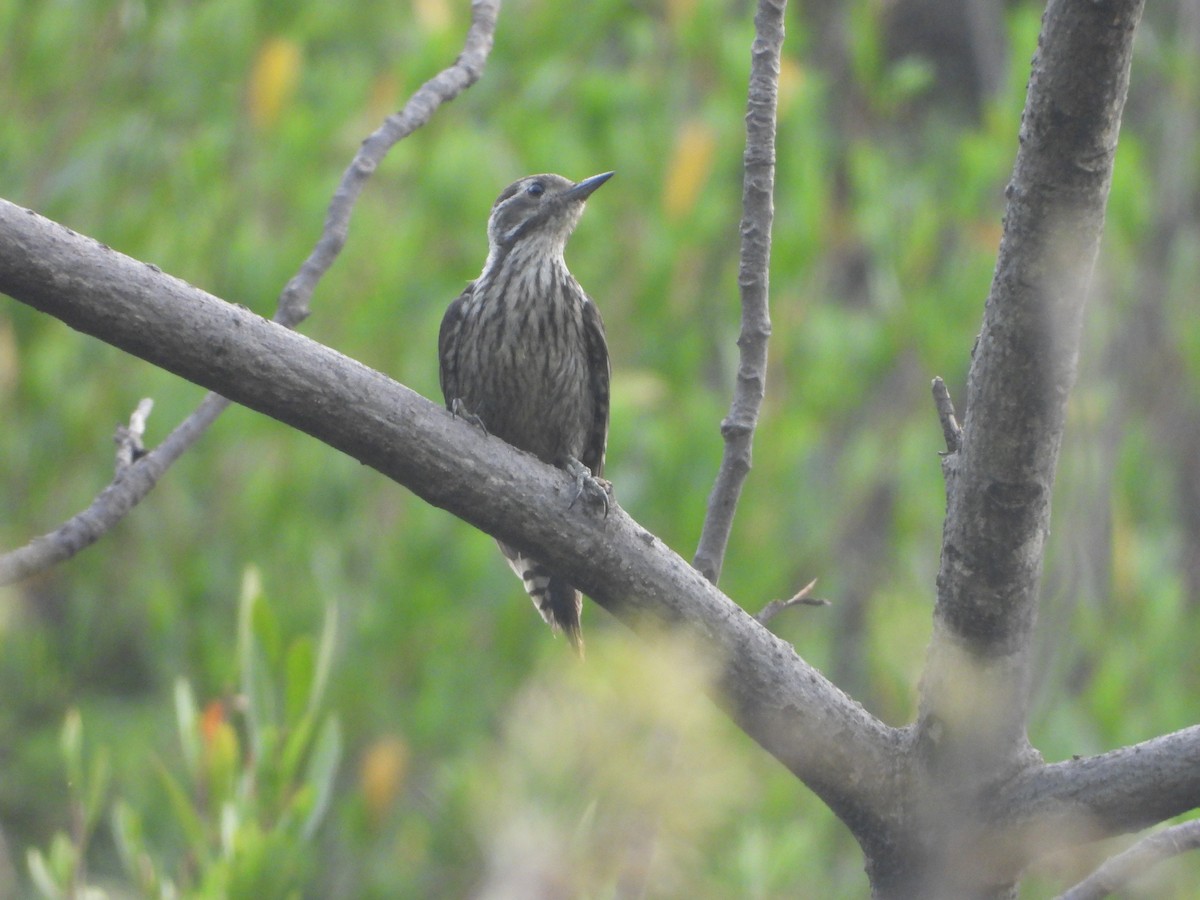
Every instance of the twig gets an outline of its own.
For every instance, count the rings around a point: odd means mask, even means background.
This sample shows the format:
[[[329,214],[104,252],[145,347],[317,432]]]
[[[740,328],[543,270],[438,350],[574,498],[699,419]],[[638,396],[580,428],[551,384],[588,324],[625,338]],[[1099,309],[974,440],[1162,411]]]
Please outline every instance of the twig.
[[[1132,880],[1152,867],[1182,853],[1200,848],[1200,820],[1191,820],[1152,834],[1140,840],[1124,851],[1108,859],[1085,879],[1060,895],[1059,900],[1100,900],[1127,885]]]
[[[813,579],[792,597],[786,600],[775,599],[769,602],[755,617],[764,626],[779,614],[787,609],[800,605],[809,606],[830,606],[830,600],[812,597],[811,592],[817,583],[817,579]]]
[[[718,582],[742,485],[751,467],[752,442],[764,394],[767,369],[767,345],[771,330],[769,315],[769,264],[772,232],[777,94],[786,0],[759,0],[756,16],[746,120],[747,137],[744,158],[743,213],[740,231],[742,239],[738,281],[741,294],[742,320],[738,343],[740,358],[736,385],[729,413],[720,426],[725,445],[723,458],[712,492],[693,565],[711,582]]]
[[[128,425],[118,425],[113,439],[117,445],[116,456],[116,471],[118,475],[132,464],[146,455],[143,440],[146,422],[155,402],[151,398],[143,398],[132,413]]]
[[[709,499],[700,539],[692,564],[710,583],[718,582],[742,486],[751,466],[752,440],[764,394],[767,364],[767,345],[771,329],[769,314],[769,264],[772,229],[777,94],[786,0],[758,0],[747,101],[739,276],[742,316],[738,344],[740,356],[737,380],[729,412],[721,424],[725,452]],[[619,889],[622,900],[640,898],[647,893],[648,866],[631,866],[620,877]],[[656,822],[648,830],[648,840],[641,834],[636,839],[644,842],[638,861],[652,858],[657,830]]]
[[[943,432],[946,445],[946,455],[956,453],[961,448],[962,429],[957,419],[952,399],[943,379],[939,376],[932,380],[932,391],[933,397]]]
[[[381,126],[365,140],[343,175],[330,204],[321,236],[310,255],[281,293],[275,321],[293,328],[309,315],[308,302],[318,282],[339,254],[346,240],[351,212],[365,184],[392,146],[428,122],[436,110],[478,81],[492,47],[500,0],[472,0],[472,21],[463,50],[456,62],[425,83],[399,112],[387,117]]]
[[[472,19],[463,50],[456,61],[418,89],[401,111],[388,117],[380,128],[364,141],[333,195],[320,236],[311,254],[281,293],[273,321],[293,329],[309,315],[308,303],[316,286],[344,246],[353,207],[367,180],[393,145],[429,121],[434,112],[479,80],[493,43],[500,0],[472,0]],[[129,443],[129,463],[120,465],[113,481],[94,498],[90,506],[51,532],[0,556],[0,585],[12,583],[65,561],[103,536],[151,491],[166,470],[196,441],[231,402],[211,393],[155,450],[146,453],[137,434],[136,444]]]
[[[195,411],[186,419],[154,450],[119,471],[110,484],[95,497],[89,507],[67,520],[52,532],[34,539],[26,545],[0,556],[0,585],[13,583],[63,562],[97,541],[147,495],[167,469],[204,431],[229,404],[228,400],[210,393]]]

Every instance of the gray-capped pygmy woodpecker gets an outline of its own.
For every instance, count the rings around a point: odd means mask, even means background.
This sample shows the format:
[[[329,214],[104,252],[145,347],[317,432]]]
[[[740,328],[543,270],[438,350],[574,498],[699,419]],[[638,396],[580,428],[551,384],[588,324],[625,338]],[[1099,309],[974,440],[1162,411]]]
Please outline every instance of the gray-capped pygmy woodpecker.
[[[608,171],[576,183],[555,174],[530,175],[511,184],[496,198],[488,223],[489,253],[481,273],[447,309],[439,334],[440,383],[448,409],[511,444],[571,473],[576,479],[575,500],[585,491],[608,506],[605,488],[598,480],[604,467],[609,415],[610,362],[600,312],[566,267],[563,251],[590,195],[614,174]],[[500,547],[542,616],[553,629],[562,631],[582,655],[581,593],[519,548],[500,542]]]

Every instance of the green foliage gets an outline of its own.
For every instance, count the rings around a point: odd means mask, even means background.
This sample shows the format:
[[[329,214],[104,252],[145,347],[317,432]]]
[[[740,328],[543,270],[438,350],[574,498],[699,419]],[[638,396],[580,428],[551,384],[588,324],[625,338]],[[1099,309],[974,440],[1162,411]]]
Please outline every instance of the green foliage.
[[[72,832],[56,831],[47,853],[32,847],[27,851],[27,862],[31,880],[41,895],[49,900],[88,895],[85,885],[87,849],[104,808],[110,775],[110,757],[106,749],[98,750],[85,769],[82,720],[78,709],[70,709],[67,714],[61,732],[59,747],[66,771]]]
[[[697,896],[859,895],[866,890],[857,848],[823,805],[725,723],[707,720],[693,736],[706,752],[686,760],[693,787],[662,769],[673,807],[634,778],[626,791],[607,767],[623,760],[633,776],[656,749],[640,700],[660,689],[636,642],[588,605],[589,661],[583,672],[541,625],[490,540],[302,435],[234,408],[112,535],[49,575],[0,593],[0,829],[25,866],[24,889],[116,884],[153,897],[169,883],[190,896],[463,896],[487,877],[507,822],[552,822],[578,837],[565,854],[602,894],[611,836],[644,809],[663,810],[661,885]],[[1020,3],[1009,14],[1011,81],[976,117],[942,114],[928,65],[885,55],[877,1],[849,3],[849,79],[836,83],[814,62],[822,37],[795,11],[781,76],[769,393],[721,587],[752,611],[814,578],[833,607],[789,614],[774,627],[888,722],[909,720],[929,627],[944,499],[929,379],[943,375],[959,404],[992,270],[1039,10]],[[573,270],[603,309],[615,366],[609,474],[623,506],[687,558],[693,550],[721,449],[719,433],[737,363],[737,246],[745,85],[752,29],[745,5],[724,0],[567,4],[507,2],[485,78],[390,155],[358,204],[345,253],[319,288],[305,333],[436,397],[436,332],[444,307],[483,264],[488,206],[504,183],[532,171],[619,173],[593,200],[568,251]],[[313,244],[333,185],[362,137],[460,50],[467,3],[65,2],[0,4],[0,194],[263,314]],[[1198,65],[1168,27],[1148,22],[1158,52],[1138,58],[1128,125],[1122,137],[1102,265],[1062,469],[1043,617],[1047,648],[1032,739],[1051,758],[1099,751],[1192,723],[1196,610],[1179,562],[1189,546],[1173,446],[1110,359],[1152,274],[1163,284],[1164,336],[1151,355],[1173,361],[1148,389],[1196,403],[1200,354],[1193,295],[1196,235],[1180,234],[1148,273],[1160,211],[1164,121],[1195,102]],[[14,303],[0,304],[0,547],[15,547],[82,508],[108,478],[110,432],[144,395],[156,399],[147,439],[157,443],[203,393]],[[608,731],[600,760],[574,735]]]
[[[129,881],[144,897],[263,898],[296,896],[313,874],[312,841],[327,812],[342,753],[342,737],[337,718],[324,714],[320,706],[331,668],[337,612],[329,606],[317,652],[310,637],[303,634],[286,642],[272,606],[262,597],[257,572],[246,571],[239,607],[238,656],[242,690],[232,703],[212,700],[201,712],[187,680],[177,679],[173,692],[180,753],[169,761],[142,760],[142,768],[155,774],[160,794],[144,809],[119,796],[111,804],[111,835]],[[105,895],[102,887],[89,883],[85,864],[89,845],[109,801],[110,752],[99,748],[85,767],[82,716],[72,708],[62,729],[61,751],[67,775],[72,833],[55,832],[47,853],[32,848],[27,855],[31,880],[46,899]],[[160,819],[164,809],[172,826],[167,833],[147,826],[148,819]]]

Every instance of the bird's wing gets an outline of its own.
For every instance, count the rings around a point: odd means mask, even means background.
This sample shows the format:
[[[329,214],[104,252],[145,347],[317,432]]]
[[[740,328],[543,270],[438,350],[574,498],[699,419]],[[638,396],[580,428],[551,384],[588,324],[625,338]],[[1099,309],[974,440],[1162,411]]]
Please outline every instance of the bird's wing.
[[[468,284],[463,293],[450,304],[444,316],[440,327],[438,344],[439,362],[439,381],[448,408],[452,408],[454,401],[460,398],[460,384],[458,368],[459,358],[459,338],[467,301],[471,297],[474,287],[473,282]]]
[[[583,304],[583,330],[588,361],[591,392],[594,399],[594,415],[585,442],[581,461],[594,475],[599,476],[603,473],[609,424],[611,366],[603,324],[598,309],[588,297]]]

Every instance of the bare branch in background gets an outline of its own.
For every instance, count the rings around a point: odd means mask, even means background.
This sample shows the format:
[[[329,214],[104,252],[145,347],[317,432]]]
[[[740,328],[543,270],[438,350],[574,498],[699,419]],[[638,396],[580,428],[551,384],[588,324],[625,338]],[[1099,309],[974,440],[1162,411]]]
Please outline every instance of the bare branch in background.
[[[1125,887],[1128,883],[1157,865],[1182,853],[1200,848],[1200,820],[1192,820],[1171,827],[1143,838],[1121,853],[1107,860],[1084,880],[1061,895],[1057,900],[1100,900]]]
[[[760,0],[755,18],[756,36],[753,45],[746,120],[747,136],[744,158],[743,212],[741,227],[741,257],[738,280],[741,295],[742,317],[739,341],[740,358],[735,391],[730,410],[720,427],[725,444],[722,462],[712,491],[693,565],[713,583],[718,582],[742,486],[751,466],[752,442],[765,390],[768,340],[771,332],[769,313],[769,266],[772,234],[777,94],[786,0]]]
[[[812,597],[811,593],[817,582],[817,579],[813,579],[792,597],[786,600],[771,600],[755,617],[761,624],[766,625],[779,614],[787,609],[797,606],[830,606],[830,600]]]
[[[932,393],[943,432],[947,454],[957,453],[961,446],[962,432],[949,391],[941,377],[934,377],[932,384]]]
[[[754,21],[755,26],[747,100],[739,277],[742,316],[739,346],[739,367],[730,410],[720,427],[725,449],[708,504],[700,538],[692,564],[709,582],[718,583],[742,486],[750,470],[753,437],[765,391],[768,340],[770,335],[769,300],[769,267],[772,232],[777,102],[786,0],[759,0]],[[624,875],[623,896],[636,897],[644,895],[649,868],[635,865]],[[638,835],[652,849],[657,827],[650,827],[646,836]]]
[[[309,315],[309,301],[320,279],[334,262],[345,243],[353,208],[365,184],[392,146],[428,122],[436,110],[478,81],[491,50],[501,0],[472,0],[472,19],[463,50],[455,62],[419,88],[399,112],[388,117],[380,128],[364,141],[334,192],[318,244],[279,296],[274,321],[293,329]],[[51,532],[0,556],[0,584],[12,583],[65,561],[103,536],[148,495],[168,468],[205,433],[208,427],[231,403],[219,395],[211,395],[156,448],[148,453],[142,448],[130,454],[130,462],[137,465],[119,466],[116,478],[94,498],[90,506]]]
[[[152,398],[143,398],[132,413],[128,425],[119,425],[113,438],[117,445],[116,456],[116,471],[118,475],[124,470],[146,454],[143,441],[146,423],[154,404]]]
[[[312,252],[282,292],[274,320],[288,327],[294,327],[309,315],[308,303],[317,284],[338,256],[346,241],[351,212],[364,186],[392,146],[426,124],[439,107],[450,101],[478,81],[491,50],[501,0],[472,0],[472,22],[462,51],[455,63],[425,83],[410,99],[401,111],[388,117],[380,127],[364,141],[354,159],[345,171],[330,203],[322,233]]]
[[[66,521],[53,531],[0,556],[0,584],[9,584],[46,570],[68,559],[95,542],[112,528],[151,491],[168,467],[182,455],[229,404],[227,400],[210,393],[190,416],[186,419],[155,449],[119,471],[113,481],[95,497],[89,507]]]

